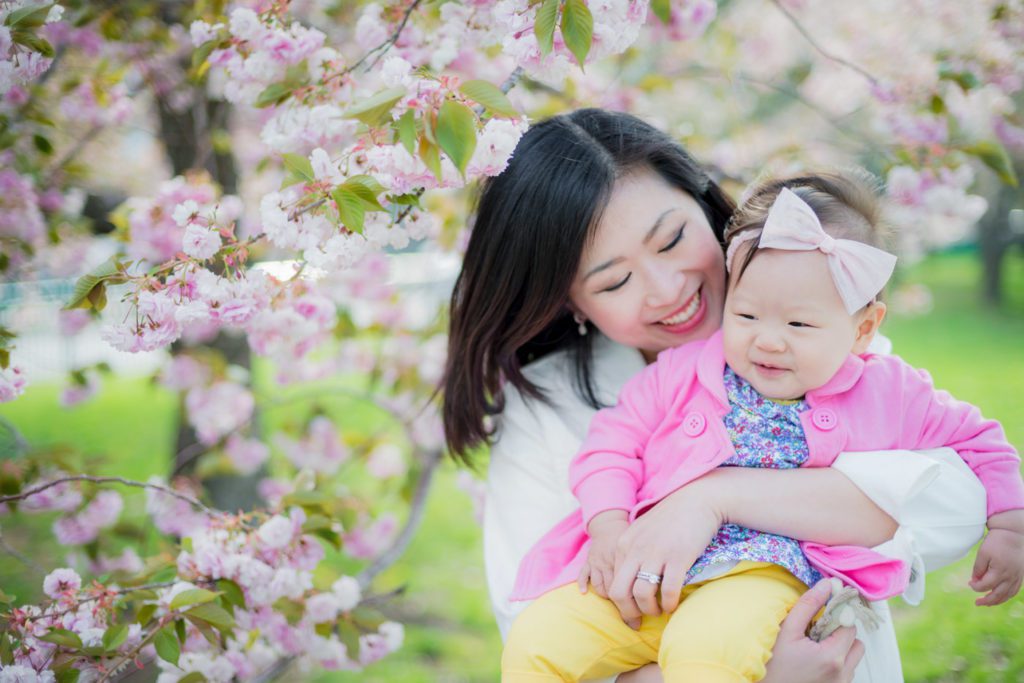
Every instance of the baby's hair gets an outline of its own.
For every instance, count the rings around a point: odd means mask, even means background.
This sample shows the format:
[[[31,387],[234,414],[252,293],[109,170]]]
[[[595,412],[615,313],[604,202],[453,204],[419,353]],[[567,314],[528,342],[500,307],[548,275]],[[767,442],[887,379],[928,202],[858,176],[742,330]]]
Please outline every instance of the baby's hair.
[[[788,188],[809,205],[817,216],[825,232],[834,238],[858,241],[885,250],[889,235],[881,217],[880,183],[863,169],[822,172],[764,181],[752,190],[747,198],[734,214],[726,229],[724,237],[727,247],[741,233],[763,230],[769,211],[783,189]],[[759,250],[760,235],[751,242],[751,247],[736,255],[738,262],[731,265],[737,283]]]

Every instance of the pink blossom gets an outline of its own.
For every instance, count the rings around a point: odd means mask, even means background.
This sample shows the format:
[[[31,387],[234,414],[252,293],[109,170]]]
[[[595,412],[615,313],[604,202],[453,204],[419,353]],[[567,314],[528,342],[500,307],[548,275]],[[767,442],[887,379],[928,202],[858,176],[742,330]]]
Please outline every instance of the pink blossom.
[[[183,251],[189,256],[202,260],[209,259],[216,255],[222,246],[222,240],[218,231],[212,230],[197,223],[192,223],[187,226],[183,240]]]
[[[190,536],[208,527],[210,523],[210,519],[187,502],[158,490],[146,489],[146,510],[157,529],[163,533],[179,537]],[[174,489],[193,497],[197,496],[198,492],[195,487],[186,485],[181,479],[175,483]],[[157,477],[152,477],[148,482],[160,485],[167,485]]]
[[[91,542],[97,538],[100,530],[110,527],[116,522],[120,515],[124,505],[122,497],[116,491],[102,490],[82,510],[75,514],[59,518],[53,523],[53,531],[59,542],[65,545],[80,545]]]
[[[293,537],[293,530],[291,522],[288,518],[277,515],[261,525],[257,531],[257,535],[263,546],[272,549],[279,549],[283,548],[289,544]]]
[[[313,418],[309,425],[306,437],[298,442],[280,434],[276,435],[275,444],[294,465],[299,468],[307,467],[323,474],[334,474],[343,462],[349,459],[350,453],[330,418],[321,415]]]
[[[45,594],[51,598],[56,599],[65,594],[77,592],[81,586],[81,579],[75,571],[69,568],[60,568],[52,571],[45,578],[43,584],[43,590]]]
[[[94,396],[99,389],[100,385],[99,380],[94,373],[89,373],[85,378],[85,384],[73,382],[62,389],[59,402],[62,407],[71,407],[79,404]]]
[[[12,664],[0,667],[0,683],[55,683],[56,679],[54,674],[51,670],[37,671],[34,667],[18,664]]]
[[[317,624],[334,621],[337,617],[340,610],[340,602],[337,596],[330,593],[322,593],[310,597],[306,600],[305,611],[305,617],[309,622]]]
[[[26,382],[24,375],[21,369],[13,365],[6,368],[0,368],[0,403],[11,401],[23,393]]]
[[[246,439],[237,434],[231,434],[225,446],[225,453],[237,471],[242,474],[250,474],[257,471],[268,458],[270,454],[269,447],[261,441],[254,439]]]
[[[177,391],[187,390],[206,383],[210,377],[210,368],[204,363],[193,356],[186,354],[180,354],[171,357],[168,363],[160,372],[160,380],[162,385],[170,390]]]
[[[349,612],[357,606],[362,598],[361,588],[358,580],[350,576],[342,576],[333,583],[331,587],[332,592],[338,601],[338,609],[342,612]]]
[[[81,504],[82,495],[72,482],[62,482],[30,496],[22,501],[21,508],[26,511],[37,512],[52,510],[57,510],[68,512],[75,510]],[[55,479],[60,478],[63,474],[58,474],[36,482],[25,488],[35,488]]]
[[[220,381],[209,387],[196,387],[190,390],[186,396],[186,405],[189,421],[193,426],[201,442],[208,445],[215,443],[222,437],[239,428],[251,419],[255,405],[254,397],[244,386],[228,381]]]
[[[357,559],[371,559],[377,556],[387,548],[397,530],[397,521],[391,513],[384,513],[369,525],[356,527],[343,535],[345,549],[348,554]]]
[[[75,309],[71,310],[63,310],[59,312],[58,321],[58,328],[61,335],[66,337],[70,337],[75,335],[79,332],[91,321],[92,317],[88,310],[80,309]]]
[[[381,443],[370,454],[366,465],[367,471],[373,476],[381,479],[404,476],[408,468],[406,460],[400,448],[391,443]]]

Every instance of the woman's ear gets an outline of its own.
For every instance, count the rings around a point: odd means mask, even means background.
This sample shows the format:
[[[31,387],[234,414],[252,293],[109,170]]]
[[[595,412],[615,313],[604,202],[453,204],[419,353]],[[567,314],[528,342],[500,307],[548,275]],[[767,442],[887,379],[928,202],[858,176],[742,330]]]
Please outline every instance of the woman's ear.
[[[865,353],[873,340],[885,316],[887,309],[886,304],[878,300],[868,305],[861,314],[861,319],[857,326],[855,340],[852,351],[855,355]]]

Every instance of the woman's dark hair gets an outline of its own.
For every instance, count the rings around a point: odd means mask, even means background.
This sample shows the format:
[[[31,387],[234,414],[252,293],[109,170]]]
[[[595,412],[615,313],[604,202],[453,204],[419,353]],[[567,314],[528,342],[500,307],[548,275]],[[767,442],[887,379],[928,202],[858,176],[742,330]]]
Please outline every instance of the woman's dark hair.
[[[467,463],[470,450],[487,442],[493,432],[486,418],[504,410],[503,382],[511,384],[525,396],[545,401],[542,390],[523,376],[523,365],[555,350],[568,349],[574,362],[576,391],[591,405],[599,408],[592,377],[592,335],[580,335],[567,304],[582,254],[601,217],[617,179],[639,169],[650,169],[671,185],[690,194],[701,207],[720,242],[735,205],[681,146],[667,135],[632,115],[596,109],[584,109],[538,122],[523,135],[505,171],[482,184],[468,248],[451,299],[448,357],[443,389],[443,419],[448,448],[454,457]]]

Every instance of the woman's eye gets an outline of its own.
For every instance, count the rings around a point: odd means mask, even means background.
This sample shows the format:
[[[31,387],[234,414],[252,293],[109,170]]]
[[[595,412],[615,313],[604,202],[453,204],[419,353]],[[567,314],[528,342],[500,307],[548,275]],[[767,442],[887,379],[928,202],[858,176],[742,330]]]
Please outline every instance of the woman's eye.
[[[628,273],[622,280],[615,284],[611,286],[599,291],[603,292],[610,292],[618,290],[622,287],[628,282],[631,277],[632,273]]]
[[[685,227],[685,223],[678,231],[668,244],[658,250],[658,253],[663,253],[668,251],[672,249],[681,239],[683,235]]]

